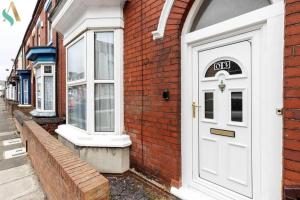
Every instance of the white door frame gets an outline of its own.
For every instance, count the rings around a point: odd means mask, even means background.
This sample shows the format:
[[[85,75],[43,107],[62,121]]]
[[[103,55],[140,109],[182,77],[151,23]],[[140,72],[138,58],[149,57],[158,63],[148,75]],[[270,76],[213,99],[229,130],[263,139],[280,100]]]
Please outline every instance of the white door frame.
[[[200,0],[195,2],[186,20],[183,30],[181,46],[182,57],[181,70],[181,115],[182,187],[178,189],[174,188],[170,189],[172,193],[184,199],[199,199],[206,200],[210,199],[227,200],[240,200],[249,198],[243,198],[220,188],[217,190],[212,190],[209,184],[197,184],[193,181],[192,168],[193,156],[192,146],[193,148],[192,129],[193,125],[192,110],[192,103],[193,99],[192,88],[193,84],[191,63],[193,47],[209,43],[215,41],[254,31],[259,32],[253,39],[254,58],[258,58],[252,64],[252,115],[254,116],[252,120],[253,144],[253,149],[252,153],[254,157],[253,170],[254,174],[253,181],[253,200],[260,200],[281,199],[282,182],[282,116],[276,115],[276,109],[283,107],[283,55],[284,33],[284,5],[283,1],[275,2],[271,5],[209,27],[189,33],[190,28],[198,9],[203,1]]]

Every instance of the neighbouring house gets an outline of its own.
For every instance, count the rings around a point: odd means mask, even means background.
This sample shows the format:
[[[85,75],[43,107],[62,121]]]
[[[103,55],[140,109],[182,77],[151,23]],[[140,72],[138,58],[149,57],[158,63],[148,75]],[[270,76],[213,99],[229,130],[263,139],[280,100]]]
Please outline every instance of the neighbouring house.
[[[6,87],[5,89],[6,85],[6,82],[4,81],[0,81],[0,97],[3,97],[1,98],[5,97],[6,91]]]
[[[294,190],[300,191],[300,117],[299,113],[300,99],[300,50],[300,1],[288,0],[143,0],[74,0],[46,1],[40,0],[37,5],[22,44],[26,54],[25,69],[31,71],[31,84],[26,91],[22,85],[20,92],[31,91],[31,104],[35,109],[30,113],[38,120],[52,119],[66,119],[64,125],[61,120],[52,121],[59,140],[103,173],[122,173],[128,170],[134,170],[163,185],[173,194],[183,199],[220,200],[267,200],[300,198]],[[16,75],[12,72],[8,80],[12,88]],[[23,71],[17,71],[20,77]],[[21,100],[25,94],[20,94]]]
[[[65,67],[64,48],[62,44],[62,38],[60,34],[53,31],[49,19],[50,12],[56,4],[56,1],[46,0],[42,0],[37,2],[32,18],[25,33],[19,52],[15,60],[15,66],[12,71],[16,74],[17,80],[15,83],[17,88],[17,100],[20,108],[31,106],[29,110],[35,121],[41,125],[50,132],[54,134],[54,131],[57,127],[57,125],[63,123],[65,119],[65,92],[64,90],[65,84],[61,84],[65,81]]]

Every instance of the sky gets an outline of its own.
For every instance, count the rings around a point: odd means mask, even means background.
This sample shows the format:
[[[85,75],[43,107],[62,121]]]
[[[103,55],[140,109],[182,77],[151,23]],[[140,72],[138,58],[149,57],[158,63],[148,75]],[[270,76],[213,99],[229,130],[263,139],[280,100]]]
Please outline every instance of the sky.
[[[5,70],[7,69],[11,70],[13,63],[10,59],[15,59],[21,44],[24,35],[27,27],[31,19],[37,0],[0,0],[0,80],[5,80],[8,75],[9,75],[10,71],[8,72]],[[20,21],[18,23],[15,19],[12,9],[8,12],[9,16],[12,16],[14,20],[14,24],[12,26],[9,21],[10,20],[5,20],[3,12],[4,8],[7,11],[11,2],[13,2],[20,17]]]

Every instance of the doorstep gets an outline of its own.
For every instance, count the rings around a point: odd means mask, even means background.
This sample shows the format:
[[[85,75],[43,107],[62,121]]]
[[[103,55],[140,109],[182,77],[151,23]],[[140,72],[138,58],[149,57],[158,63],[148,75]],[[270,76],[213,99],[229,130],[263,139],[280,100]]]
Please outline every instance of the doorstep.
[[[129,168],[129,148],[131,145],[131,141],[129,136],[124,134],[120,135],[91,135],[84,131],[72,126],[68,125],[60,125],[55,131],[58,135],[58,140],[68,147],[76,154],[82,159],[95,167],[99,172],[104,173],[114,173],[120,174],[126,172]]]

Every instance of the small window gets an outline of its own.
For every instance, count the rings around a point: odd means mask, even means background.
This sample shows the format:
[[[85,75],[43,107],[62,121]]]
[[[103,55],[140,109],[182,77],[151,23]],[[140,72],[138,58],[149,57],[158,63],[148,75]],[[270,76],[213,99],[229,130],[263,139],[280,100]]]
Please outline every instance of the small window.
[[[207,70],[205,74],[205,76],[206,78],[213,77],[220,71],[226,71],[230,74],[228,75],[235,75],[242,74],[242,71],[240,67],[236,62],[229,60],[219,60],[211,65]]]
[[[193,23],[191,31],[199,30],[199,29],[207,27],[215,24],[229,19],[249,12],[267,6],[271,4],[270,0],[205,0],[201,6],[201,7],[198,12]]]
[[[52,66],[44,66],[44,73],[48,73],[51,74],[52,72]]]
[[[243,101],[242,92],[232,92],[231,95],[231,121],[239,122],[243,122]]]
[[[205,95],[205,118],[208,119],[214,119],[214,94],[211,92],[206,92]]]

